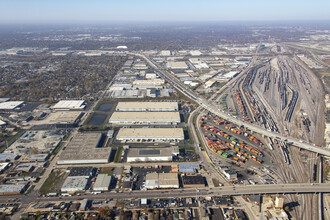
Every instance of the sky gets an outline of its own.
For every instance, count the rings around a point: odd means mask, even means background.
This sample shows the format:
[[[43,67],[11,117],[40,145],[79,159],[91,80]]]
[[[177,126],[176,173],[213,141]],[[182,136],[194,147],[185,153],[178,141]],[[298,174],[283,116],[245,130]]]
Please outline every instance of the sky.
[[[88,0],[0,0],[0,23],[52,23],[117,22],[121,21],[128,22],[132,22],[193,21],[266,21],[289,20],[330,20],[330,0],[270,0]]]

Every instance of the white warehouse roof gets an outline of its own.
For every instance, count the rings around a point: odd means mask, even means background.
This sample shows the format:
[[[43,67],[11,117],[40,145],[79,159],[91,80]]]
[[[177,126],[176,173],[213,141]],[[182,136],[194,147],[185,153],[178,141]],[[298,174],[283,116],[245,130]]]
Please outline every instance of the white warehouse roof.
[[[83,109],[85,108],[85,104],[84,106],[85,101],[83,100],[62,100],[60,101],[51,108],[56,109]]]
[[[186,63],[184,62],[179,62],[171,61],[167,63],[167,68],[172,69],[188,69],[188,67]]]
[[[117,135],[117,139],[120,140],[144,139],[175,139],[182,140],[184,139],[184,135],[183,130],[182,128],[121,128],[118,133]]]
[[[179,112],[127,112],[114,112],[110,118],[108,123],[121,124],[130,124],[141,123],[145,124],[156,123],[160,124],[160,123],[164,124],[171,123],[180,123],[180,116]]]
[[[178,151],[178,147],[163,147],[161,148],[130,148],[128,151],[127,158],[127,162],[131,162],[150,161],[172,161],[172,158],[174,154],[176,155]]]
[[[116,107],[116,111],[177,111],[178,109],[178,103],[176,102],[119,102]]]
[[[0,110],[12,110],[20,106],[25,102],[22,101],[6,101],[8,102],[4,102],[0,103]]]
[[[109,189],[109,188],[111,181],[111,176],[109,176],[106,174],[99,174],[97,177],[96,181],[93,187],[94,191],[108,191]]]

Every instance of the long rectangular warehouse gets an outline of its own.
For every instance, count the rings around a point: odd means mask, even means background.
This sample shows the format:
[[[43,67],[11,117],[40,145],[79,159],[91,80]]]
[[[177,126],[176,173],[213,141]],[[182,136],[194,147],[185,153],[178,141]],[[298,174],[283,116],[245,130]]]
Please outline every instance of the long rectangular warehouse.
[[[179,154],[178,150],[179,151],[178,147],[163,147],[161,148],[131,148],[128,150],[127,157],[127,162],[135,162],[156,161],[172,161],[173,157],[173,156],[177,156]]]
[[[116,107],[116,111],[157,111],[155,112],[163,111],[178,111],[178,103],[176,102],[119,102]]]
[[[184,133],[182,128],[121,128],[118,133],[116,139],[122,141],[140,142],[149,141],[164,142],[177,141],[184,140]]]
[[[179,112],[114,112],[110,118],[108,123],[115,124],[176,124],[180,123],[180,116]]]

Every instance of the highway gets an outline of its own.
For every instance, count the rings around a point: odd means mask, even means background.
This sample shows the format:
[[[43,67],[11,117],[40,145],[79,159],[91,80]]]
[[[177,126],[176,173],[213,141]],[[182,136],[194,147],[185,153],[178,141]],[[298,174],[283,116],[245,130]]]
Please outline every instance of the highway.
[[[292,184],[249,185],[227,186],[212,188],[185,189],[165,190],[139,191],[128,192],[118,193],[112,192],[97,194],[84,194],[80,196],[61,197],[61,200],[69,200],[67,201],[77,200],[82,198],[93,199],[129,199],[152,198],[195,197],[197,192],[197,196],[239,196],[243,195],[276,194],[288,194],[292,193],[296,194],[309,193],[330,193],[330,183],[319,183],[312,185],[309,183],[296,183]],[[36,194],[24,196],[20,195],[15,195],[3,197],[0,197],[0,202],[6,202],[6,200],[14,198],[20,198],[22,203],[28,204],[32,202],[41,201],[53,201],[59,199],[56,197],[36,197]]]
[[[283,135],[263,128],[257,125],[246,122],[238,118],[227,113],[222,111],[205,99],[199,96],[192,91],[186,87],[177,79],[172,75],[166,71],[163,70],[149,58],[144,55],[140,54],[132,54],[140,57],[146,60],[149,65],[155,69],[158,74],[171,84],[182,93],[205,109],[218,116],[224,119],[240,126],[243,126],[248,129],[252,131],[268,137],[275,138],[282,141],[289,143],[293,146],[309,151],[313,152],[330,157],[330,150],[320,147],[312,145],[314,144],[307,143],[295,138],[287,136],[283,136]]]

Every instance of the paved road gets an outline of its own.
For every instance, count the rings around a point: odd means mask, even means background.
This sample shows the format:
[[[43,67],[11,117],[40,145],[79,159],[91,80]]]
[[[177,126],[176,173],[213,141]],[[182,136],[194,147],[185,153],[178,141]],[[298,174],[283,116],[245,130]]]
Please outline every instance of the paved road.
[[[310,151],[330,157],[330,150],[325,148],[319,147],[309,143],[301,142],[301,140],[291,137],[286,137],[281,134],[267,130],[257,125],[246,122],[219,109],[211,103],[205,99],[199,96],[192,91],[186,87],[177,79],[168,72],[163,70],[149,58],[144,55],[138,54],[132,54],[141,57],[146,60],[149,65],[155,69],[157,73],[170,83],[177,89],[185,95],[192,100],[196,102],[202,107],[216,115],[224,119],[240,126],[243,126],[248,129],[259,134],[280,140],[289,143],[294,146],[298,147],[302,149]]]
[[[183,190],[179,189],[175,190],[162,190],[144,191],[117,193],[112,192],[97,194],[98,195],[90,194],[78,196],[67,197],[63,197],[60,199],[70,201],[75,200],[83,198],[92,199],[128,199],[151,198],[194,197],[196,197],[196,192],[198,196],[234,196],[258,194],[276,194],[299,193],[317,193],[321,192],[326,193],[330,193],[330,183],[319,183],[312,185],[309,183],[294,183],[296,184],[291,184],[251,185],[227,186],[212,188],[198,188],[198,192],[194,189],[187,189]],[[6,202],[6,200],[13,198],[20,198],[22,203],[27,204],[32,202],[41,201],[49,201],[58,200],[58,197],[38,197],[29,195],[27,196],[21,196],[23,195],[15,196],[10,196],[0,197],[0,202]]]

